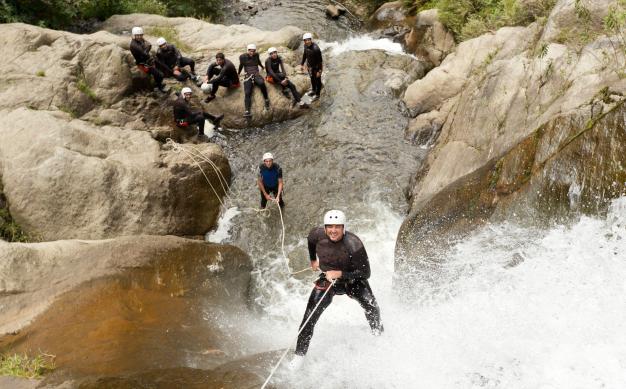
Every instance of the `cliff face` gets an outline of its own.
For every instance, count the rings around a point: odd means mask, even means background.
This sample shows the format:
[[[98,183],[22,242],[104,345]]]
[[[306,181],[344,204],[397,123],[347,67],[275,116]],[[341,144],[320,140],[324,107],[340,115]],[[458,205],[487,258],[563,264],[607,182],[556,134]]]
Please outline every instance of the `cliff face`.
[[[624,98],[626,87],[623,70],[625,65],[623,36],[605,28],[602,22],[614,1],[596,2],[586,10],[585,19],[581,21],[573,1],[558,1],[545,25],[535,23],[527,27],[504,28],[462,43],[439,66],[407,89],[403,99],[414,116],[407,131],[407,138],[435,140],[425,166],[416,175],[410,198],[410,212],[399,233],[396,249],[398,271],[415,268],[425,261],[435,260],[445,246],[441,234],[462,235],[484,221],[504,219],[522,222],[543,223],[571,217],[579,212],[598,213],[604,210],[608,201],[625,193],[626,136]]]

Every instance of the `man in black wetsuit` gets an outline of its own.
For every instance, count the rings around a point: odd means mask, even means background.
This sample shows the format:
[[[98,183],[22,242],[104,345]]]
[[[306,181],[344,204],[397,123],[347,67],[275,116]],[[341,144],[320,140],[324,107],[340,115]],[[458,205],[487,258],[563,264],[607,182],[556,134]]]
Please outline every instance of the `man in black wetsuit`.
[[[280,207],[283,208],[285,204],[283,200],[283,184],[282,169],[278,164],[273,161],[274,158],[272,153],[267,152],[263,156],[263,162],[259,167],[259,175],[257,184],[261,193],[261,209],[265,208],[267,204],[267,201],[278,201]]]
[[[189,101],[193,91],[188,87],[184,87],[181,91],[179,98],[174,102],[173,109],[174,119],[178,127],[183,128],[187,127],[192,124],[198,125],[199,137],[204,137],[204,131],[205,119],[211,121],[217,129],[224,115],[215,116],[203,111],[192,111]]]
[[[216,61],[210,64],[209,66],[204,80],[206,84],[210,85],[208,92],[209,94],[205,100],[206,104],[216,97],[216,93],[220,86],[228,88],[233,87],[239,87],[240,85],[238,75],[234,65],[230,60],[226,59],[223,53],[219,52],[216,55]]]
[[[312,90],[306,94],[312,97],[312,101],[319,99],[322,87],[322,80],[321,80],[323,68],[322,54],[319,46],[312,41],[312,33],[306,33],[303,35],[304,49],[301,65],[304,68],[305,61],[311,80]]]
[[[256,51],[256,44],[249,44],[247,47],[247,53],[242,54],[239,58],[239,63],[238,74],[240,74],[242,69],[245,69],[244,87],[245,97],[244,99],[245,107],[244,117],[250,117],[251,99],[252,92],[254,85],[260,88],[265,100],[265,108],[267,111],[270,107],[270,103],[266,86],[263,78],[260,74],[259,67],[263,68],[259,55]]]
[[[373,334],[378,335],[383,332],[379,307],[367,280],[370,276],[370,267],[367,254],[362,242],[356,235],[345,230],[345,216],[342,211],[332,210],[326,213],[324,217],[324,227],[313,228],[308,236],[308,244],[311,266],[314,270],[320,269],[324,272],[316,282],[309,299],[301,325],[294,357],[290,363],[290,367],[295,368],[302,364],[303,358],[307,352],[313,333],[315,325],[322,313],[331,303],[334,296],[345,294],[358,302],[365,311],[365,316]],[[335,284],[331,287],[331,280],[335,280]],[[327,290],[326,296],[322,298]],[[320,303],[317,309],[314,308]]]
[[[163,73],[155,67],[155,58],[150,54],[151,44],[143,39],[143,29],[140,27],[132,27],[132,39],[130,45],[130,51],[134,58],[139,69],[143,72],[152,76],[154,79],[156,85],[156,89],[166,94],[167,90],[163,84]]]
[[[172,76],[182,82],[190,78],[195,81],[197,78],[195,74],[195,63],[192,59],[182,56],[180,52],[175,45],[167,43],[166,39],[162,37],[157,39],[158,51],[157,49],[156,58],[164,69],[163,70],[166,76]],[[191,72],[189,72],[183,68],[189,65]]]
[[[288,97],[287,87],[290,90],[293,98],[292,106],[298,105],[302,108],[305,104],[301,102],[301,97],[293,83],[287,77],[282,58],[279,56],[276,48],[272,47],[268,51],[268,58],[266,59],[265,66],[267,76],[266,80],[271,83],[279,84],[281,86],[283,94]]]

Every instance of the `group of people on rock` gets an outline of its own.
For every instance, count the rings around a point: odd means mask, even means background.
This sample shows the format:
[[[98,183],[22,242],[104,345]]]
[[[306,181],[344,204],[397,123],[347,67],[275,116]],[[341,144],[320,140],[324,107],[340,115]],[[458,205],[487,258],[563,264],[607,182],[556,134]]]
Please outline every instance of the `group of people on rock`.
[[[334,296],[345,294],[359,303],[363,309],[372,332],[377,335],[383,332],[379,307],[369,284],[370,268],[368,257],[363,244],[357,236],[345,230],[346,218],[342,211],[330,210],[324,216],[324,226],[314,228],[308,235],[308,248],[312,270],[323,272],[315,282],[301,323],[295,353],[289,364],[292,369],[301,366],[309,347],[315,326],[322,313],[331,303]],[[292,95],[292,106],[305,106],[297,89],[287,76],[283,61],[275,47],[269,48],[267,59],[262,63],[255,44],[248,44],[246,53],[240,55],[238,68],[219,51],[215,56],[215,62],[210,64],[202,81],[195,73],[195,63],[192,59],[183,57],[178,49],[161,37],[157,41],[158,49],[155,56],[151,56],[151,44],[144,39],[142,27],[133,27],[130,49],[140,70],[153,77],[158,91],[168,93],[162,81],[164,77],[173,77],[182,82],[191,79],[208,95],[204,101],[208,103],[215,99],[219,88],[240,88],[240,75],[243,69],[245,118],[251,116],[251,98],[254,87],[258,87],[263,95],[266,109],[270,109],[270,102],[265,81],[279,86],[285,96]],[[283,192],[284,188],[282,168],[275,162],[273,154],[268,152],[263,155],[257,182],[261,197],[260,205],[263,210],[270,201],[277,203],[280,208],[284,208]],[[184,87],[173,107],[176,126],[185,127],[196,123],[200,134],[204,136],[204,122],[209,119],[217,128],[225,115],[215,115],[202,111],[192,110],[189,102],[193,92],[190,87]],[[322,87],[323,60],[320,48],[312,40],[312,34],[307,33],[303,35],[304,51],[300,66],[304,69],[305,64],[310,76],[311,89],[308,93],[312,101],[319,99]],[[266,74],[265,79],[261,74],[261,68]]]
[[[255,86],[260,89],[264,99],[264,110],[270,110],[270,101],[265,81],[278,86],[285,97],[291,96],[292,106],[307,107],[296,87],[287,75],[283,61],[275,47],[271,47],[267,52],[268,56],[263,65],[255,44],[249,44],[245,53],[240,55],[238,68],[220,51],[215,56],[215,61],[210,64],[203,79],[195,74],[195,63],[191,58],[183,57],[179,49],[162,37],[158,38],[156,55],[151,55],[152,46],[144,37],[144,30],[140,27],[133,27],[130,49],[139,69],[153,78],[156,86],[155,90],[164,93],[169,92],[163,83],[164,77],[172,77],[181,82],[190,80],[199,85],[202,91],[208,95],[204,100],[205,104],[215,99],[219,88],[237,88],[241,86],[240,77],[243,69],[244,103],[244,117],[251,118],[252,94]],[[190,87],[183,87],[173,109],[175,124],[179,127],[185,127],[195,124],[198,128],[199,135],[204,137],[204,120],[210,120],[217,129],[224,115],[213,115],[209,113],[191,109],[190,100],[193,92]],[[300,66],[302,71],[308,71],[311,81],[311,89],[307,93],[313,102],[320,97],[322,86],[323,59],[319,46],[315,44],[311,33],[303,34],[304,50]],[[265,78],[261,74],[261,70],[265,70]]]

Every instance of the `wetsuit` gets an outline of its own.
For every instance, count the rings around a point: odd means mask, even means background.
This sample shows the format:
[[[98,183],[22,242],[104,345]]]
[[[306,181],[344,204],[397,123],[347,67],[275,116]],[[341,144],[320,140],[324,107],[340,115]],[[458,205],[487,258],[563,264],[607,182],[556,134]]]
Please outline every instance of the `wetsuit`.
[[[215,96],[219,86],[228,87],[226,88],[236,86],[239,84],[239,77],[235,68],[234,64],[228,59],[224,59],[224,63],[221,67],[215,62],[210,64],[207,70],[207,75],[210,83],[212,87],[210,95]],[[212,79],[210,79],[214,76],[217,76]]]
[[[192,73],[194,73],[195,69],[195,62],[189,58],[183,57],[178,49],[172,44],[165,44],[164,47],[159,47],[156,56],[159,61],[165,68],[164,73],[175,77],[177,80],[182,82],[191,77],[191,76],[187,71],[181,68],[189,65]],[[176,67],[180,68],[180,75],[174,75],[174,69]]]
[[[311,43],[310,47],[305,45],[302,59],[301,64],[302,66],[306,61],[311,81],[312,89],[314,94],[319,97],[322,89],[321,73],[323,69],[323,63],[321,50],[317,44]],[[317,73],[320,73],[320,76],[318,77]]]
[[[272,78],[273,82],[281,86],[284,91],[285,87],[290,89],[295,103],[300,102],[301,97],[297,90],[295,86],[291,81],[287,80],[287,84],[288,85],[284,86],[280,83],[287,78],[286,73],[284,69],[284,65],[281,57],[279,55],[275,60],[271,56],[266,59],[265,66],[267,76]]]
[[[204,131],[205,119],[210,120],[215,126],[219,126],[220,118],[202,111],[192,111],[189,103],[182,95],[174,102],[173,107],[174,119],[178,127],[186,127],[191,124],[195,124],[198,126],[199,134],[204,136]]]
[[[151,45],[148,41],[144,40],[141,41],[136,39],[132,39],[130,45],[130,50],[135,60],[137,65],[144,73],[152,75],[158,88],[162,90],[163,73],[155,67],[155,63],[154,58],[150,55]]]
[[[260,88],[267,105],[268,99],[268,92],[262,76],[260,75],[258,67],[263,68],[258,52],[251,56],[246,53],[239,56],[239,62],[238,75],[243,68],[245,71],[244,88],[245,96],[244,100],[245,106],[245,110],[249,112],[251,107],[251,96],[254,85]]]
[[[313,333],[315,325],[322,313],[331,303],[334,295],[346,294],[357,301],[365,311],[365,316],[373,333],[378,334],[384,330],[380,317],[380,310],[367,280],[370,276],[370,268],[367,253],[360,239],[354,233],[346,232],[342,239],[336,242],[331,241],[325,232],[324,226],[312,229],[308,236],[308,247],[311,262],[318,258],[321,271],[336,270],[342,270],[342,276],[328,292],[317,309],[313,311],[330,285],[323,275],[317,280],[310,296],[300,328],[304,327],[297,340],[296,355],[306,355]],[[305,326],[304,323],[312,312],[312,316]]]
[[[259,178],[267,194],[273,194],[275,197],[279,195],[279,179],[283,180],[282,169],[277,163],[272,163],[271,168],[267,168],[263,162],[259,167]],[[260,190],[261,198],[261,205],[260,203],[262,209],[266,207],[267,201],[262,190]],[[282,209],[284,207],[283,194],[281,189],[279,200],[279,205]]]

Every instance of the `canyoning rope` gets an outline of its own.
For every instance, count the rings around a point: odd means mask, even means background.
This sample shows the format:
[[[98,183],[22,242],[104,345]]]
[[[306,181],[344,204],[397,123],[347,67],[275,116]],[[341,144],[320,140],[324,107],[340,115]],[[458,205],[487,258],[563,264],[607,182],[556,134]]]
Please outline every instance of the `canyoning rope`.
[[[300,334],[304,329],[306,325],[309,321],[324,299],[327,294],[331,289],[334,285],[337,279],[332,279],[330,286],[326,290],[312,311],[301,326],[297,334],[291,341],[285,351],[280,358],[261,387],[261,389],[264,389],[269,382],[271,378],[274,374],[281,363],[288,353],[292,344],[295,342]]]
[[[200,163],[203,161],[209,163],[216,175],[226,198],[231,201],[233,200],[228,193],[230,189],[227,181],[215,163],[206,155],[196,148],[190,145],[185,145],[175,142],[172,138],[167,138],[166,144],[172,147],[175,152],[181,152],[190,157],[194,163],[200,170],[202,174],[220,203],[222,207],[226,208],[225,204],[222,200],[213,184],[212,184]],[[277,198],[270,202],[275,203],[279,211],[282,230],[281,235],[281,250],[288,272],[292,275],[299,274],[313,269],[308,267],[292,273],[289,264],[289,259],[286,254],[284,246],[286,231],[282,211]],[[242,208],[243,211],[248,210],[260,213],[270,212],[268,208],[263,209],[251,208]]]
[[[224,193],[224,197],[230,198],[227,191],[230,189],[226,180],[219,169],[213,161],[201,152],[190,145],[189,148],[193,151],[191,152],[180,144],[174,141],[170,138],[167,138],[166,143],[170,145],[175,152],[182,152],[190,157],[200,170],[222,207],[226,207],[224,203],[199,162],[198,159],[208,162],[215,172]]]

